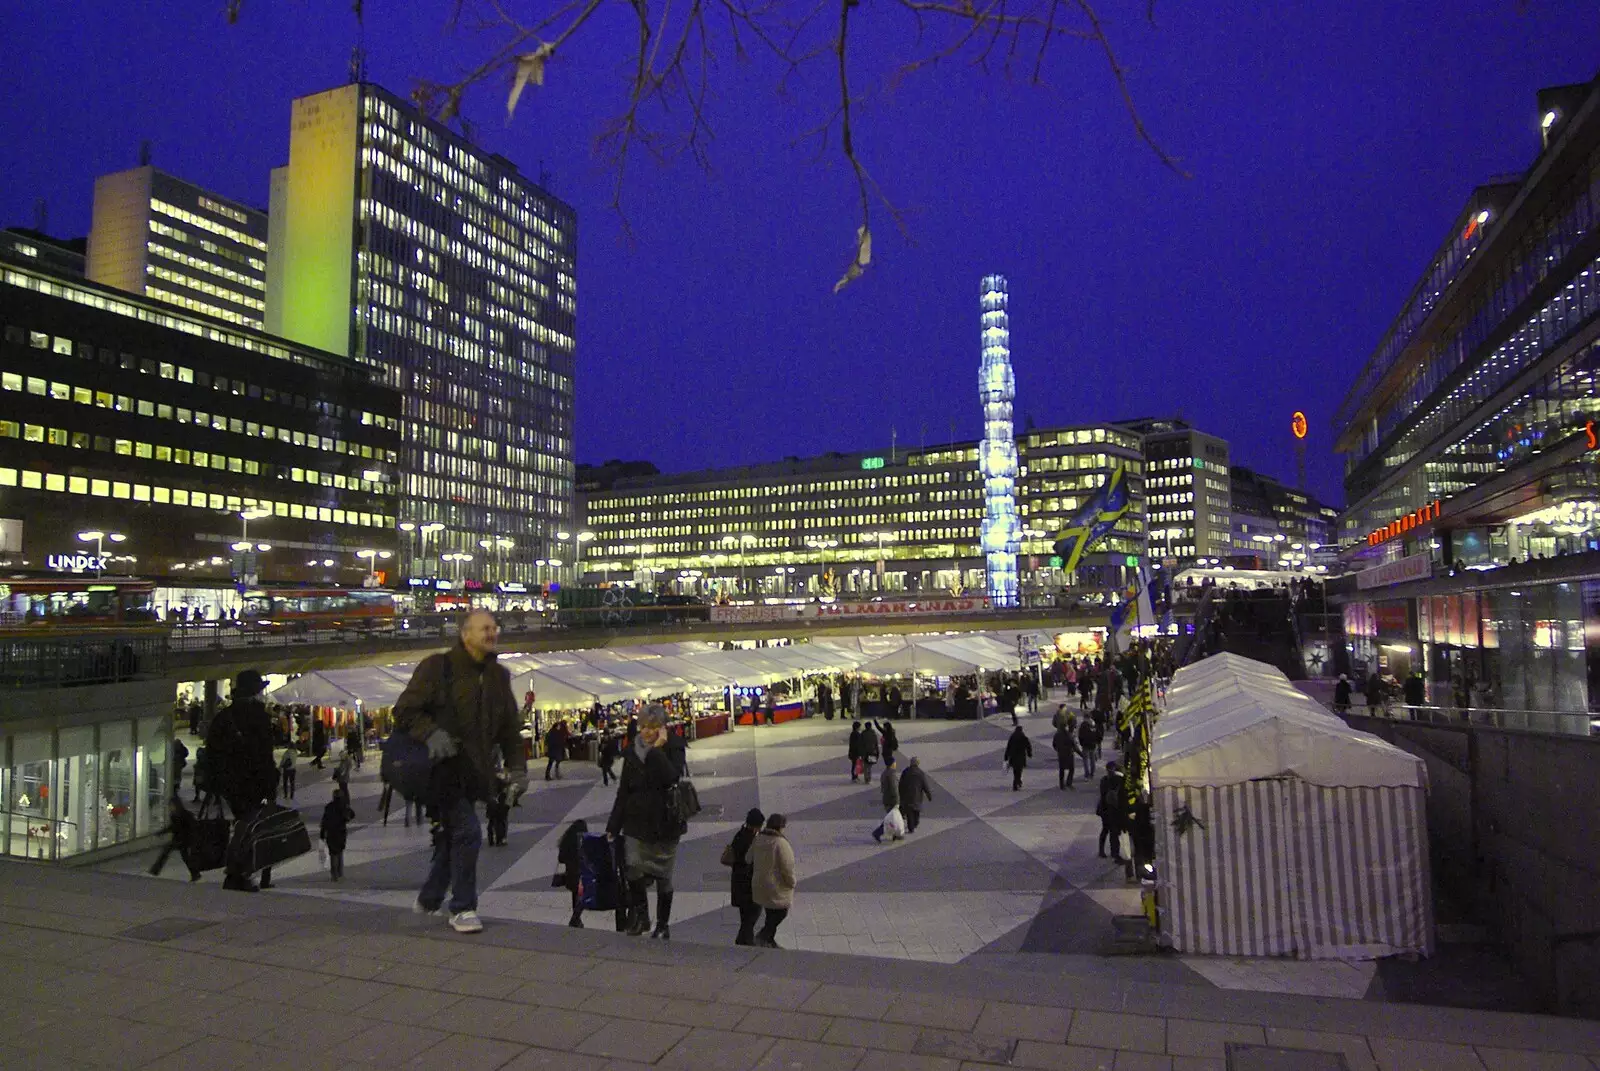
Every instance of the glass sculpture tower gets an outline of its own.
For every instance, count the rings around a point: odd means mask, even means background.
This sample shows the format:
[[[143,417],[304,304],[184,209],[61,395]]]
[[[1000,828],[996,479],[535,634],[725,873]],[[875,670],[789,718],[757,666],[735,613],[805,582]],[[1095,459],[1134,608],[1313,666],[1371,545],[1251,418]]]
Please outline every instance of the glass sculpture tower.
[[[985,557],[988,595],[994,608],[1018,606],[1018,582],[1017,563],[1021,533],[1016,504],[1016,481],[1018,473],[1018,455],[1013,432],[1014,377],[1010,358],[1006,278],[991,274],[982,280],[980,394],[984,415],[984,432],[979,451],[979,467],[984,482],[985,514],[981,530],[981,544]]]

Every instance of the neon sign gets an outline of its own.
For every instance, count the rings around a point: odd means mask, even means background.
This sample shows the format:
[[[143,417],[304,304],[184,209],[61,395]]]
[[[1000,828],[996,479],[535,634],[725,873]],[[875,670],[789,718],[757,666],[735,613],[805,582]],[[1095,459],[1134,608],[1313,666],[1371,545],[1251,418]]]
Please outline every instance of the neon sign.
[[[1388,540],[1412,530],[1419,526],[1438,519],[1442,512],[1442,501],[1436,501],[1411,512],[1387,525],[1368,534],[1366,541],[1368,546],[1376,546]]]
[[[883,458],[879,457],[866,457],[861,460],[860,466],[862,470],[869,470],[882,469],[885,463]]]
[[[1308,423],[1305,414],[1301,411],[1296,411],[1292,414],[1291,423],[1291,429],[1293,434],[1296,439],[1301,440],[1306,439],[1308,432]]]

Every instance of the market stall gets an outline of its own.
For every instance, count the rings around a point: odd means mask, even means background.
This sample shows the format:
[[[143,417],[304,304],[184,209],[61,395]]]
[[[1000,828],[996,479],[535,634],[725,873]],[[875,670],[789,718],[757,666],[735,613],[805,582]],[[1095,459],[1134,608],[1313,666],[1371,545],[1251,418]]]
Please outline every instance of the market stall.
[[[1419,759],[1277,691],[1268,677],[1259,678],[1231,695],[1207,695],[1198,703],[1180,702],[1164,717],[1152,751],[1150,777],[1161,903],[1160,932],[1163,943],[1185,953],[1311,958],[1364,959],[1403,953],[1432,954],[1433,930],[1425,807],[1426,773]]]

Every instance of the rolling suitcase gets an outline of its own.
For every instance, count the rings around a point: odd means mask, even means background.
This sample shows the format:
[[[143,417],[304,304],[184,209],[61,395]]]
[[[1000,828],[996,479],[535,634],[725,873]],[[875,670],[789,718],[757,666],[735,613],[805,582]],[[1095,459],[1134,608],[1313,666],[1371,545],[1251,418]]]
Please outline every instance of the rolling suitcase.
[[[581,905],[586,910],[615,910],[619,903],[619,881],[613,853],[613,844],[602,834],[585,834],[580,845],[580,859]]]

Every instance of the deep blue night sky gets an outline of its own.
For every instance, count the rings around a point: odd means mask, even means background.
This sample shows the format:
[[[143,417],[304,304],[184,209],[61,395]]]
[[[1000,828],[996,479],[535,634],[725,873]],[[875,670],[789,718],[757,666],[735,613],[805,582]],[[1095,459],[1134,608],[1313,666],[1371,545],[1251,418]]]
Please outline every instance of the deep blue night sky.
[[[857,124],[862,157],[892,198],[909,212],[909,242],[881,222],[871,271],[840,296],[830,293],[852,250],[854,194],[843,162],[795,139],[826,113],[831,86],[820,68],[780,101],[775,68],[724,62],[710,176],[685,159],[667,167],[640,160],[624,193],[634,241],[608,209],[612,180],[593,152],[594,137],[622,100],[619,70],[630,32],[621,11],[593,25],[505,125],[500,87],[470,102],[479,140],[537,176],[541,163],[579,214],[578,459],[647,458],[669,471],[882,445],[978,436],[978,286],[986,271],[1010,276],[1019,431],[1029,416],[1042,425],[1174,412],[1232,441],[1235,461],[1292,479],[1289,412],[1303,407],[1311,418],[1311,489],[1338,502],[1340,461],[1328,452],[1330,415],[1477,182],[1526,167],[1537,153],[1536,89],[1591,78],[1600,66],[1600,10],[1592,0],[1401,3],[1357,0],[1256,13],[1257,4],[1157,5],[1157,27],[1142,22],[1143,3],[1102,4],[1148,126],[1193,176],[1174,176],[1136,138],[1097,53],[1063,42],[1046,91],[951,66],[875,96]],[[88,0],[76,5],[7,5],[0,36],[14,44],[0,73],[6,128],[0,223],[30,225],[42,196],[55,234],[86,233],[94,176],[133,165],[146,139],[158,168],[264,206],[269,168],[286,160],[290,99],[344,82],[357,25],[344,0],[247,0],[240,25],[226,26],[220,2]],[[449,78],[489,42],[443,31],[446,0],[371,1],[365,26],[371,78],[405,94],[416,77]],[[888,4],[859,8],[856,80],[882,79],[906,18]]]

